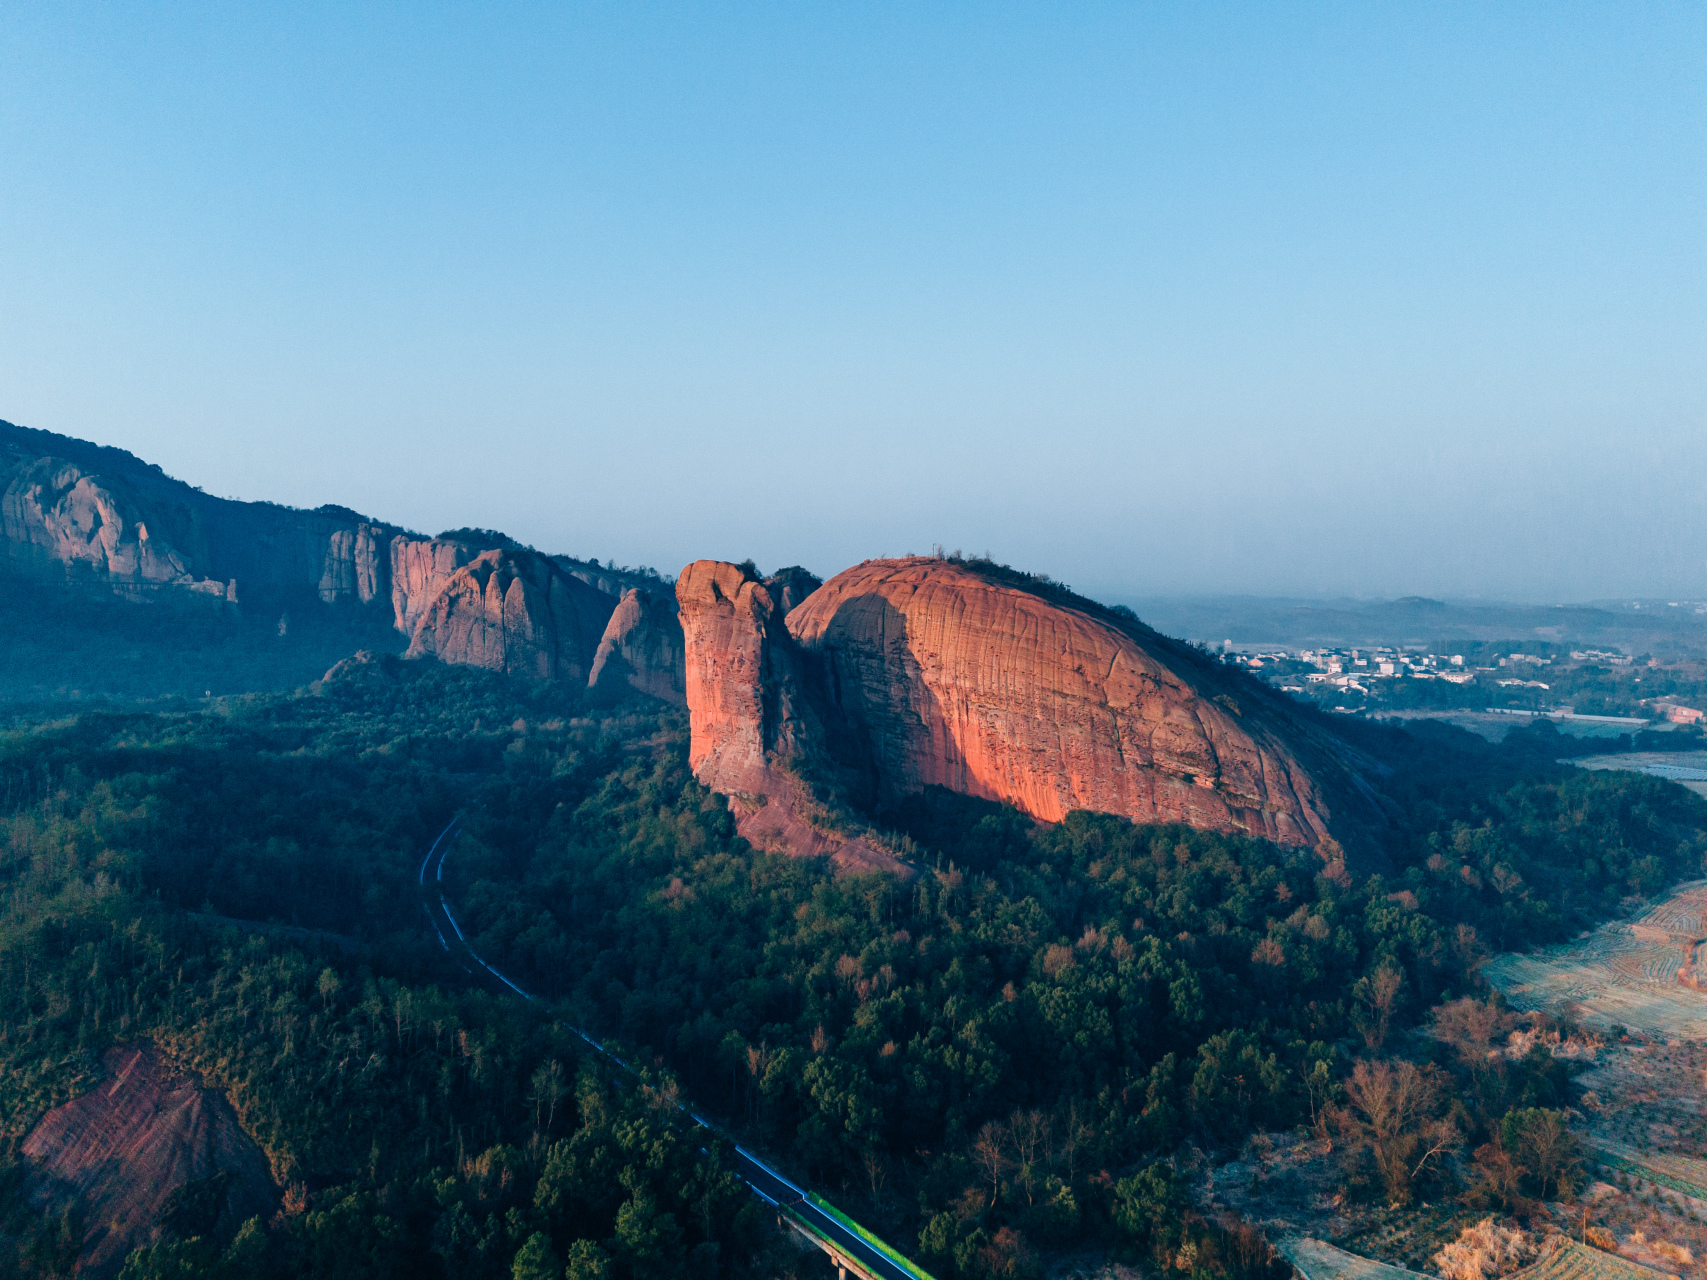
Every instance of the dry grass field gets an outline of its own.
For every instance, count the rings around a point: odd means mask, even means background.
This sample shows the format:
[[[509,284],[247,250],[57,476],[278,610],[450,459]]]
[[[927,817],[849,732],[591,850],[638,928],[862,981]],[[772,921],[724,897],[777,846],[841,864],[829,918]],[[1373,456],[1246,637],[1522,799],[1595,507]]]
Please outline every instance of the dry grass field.
[[[1575,1021],[1613,1031],[1628,1028],[1658,1039],[1707,1040],[1707,994],[1690,989],[1679,980],[1680,973],[1694,962],[1707,936],[1707,880],[1682,885],[1635,920],[1608,922],[1579,940],[1528,955],[1504,954],[1494,957],[1480,971],[1515,1010],[1565,1012]]]

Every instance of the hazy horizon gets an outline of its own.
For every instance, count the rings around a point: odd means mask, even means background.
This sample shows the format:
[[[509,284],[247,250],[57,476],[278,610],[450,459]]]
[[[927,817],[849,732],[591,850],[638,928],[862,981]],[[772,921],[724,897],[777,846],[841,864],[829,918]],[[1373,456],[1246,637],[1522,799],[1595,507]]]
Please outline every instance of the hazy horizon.
[[[1097,598],[1227,595],[1569,601],[1707,596],[1703,430],[1707,409],[1707,88],[1698,71],[1707,15],[1694,9],[1094,9],[624,10],[137,12],[22,6],[1,43],[0,419],[123,447],[210,493],[310,506],[336,502],[423,531],[486,525],[546,549],[674,571],[699,556],[835,570],[868,557],[958,547],[1056,577]]]

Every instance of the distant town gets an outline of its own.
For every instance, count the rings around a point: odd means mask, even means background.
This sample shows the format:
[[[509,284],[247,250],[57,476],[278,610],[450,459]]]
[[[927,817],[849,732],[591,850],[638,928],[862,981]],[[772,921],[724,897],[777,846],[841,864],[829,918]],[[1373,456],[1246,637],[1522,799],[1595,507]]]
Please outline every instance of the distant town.
[[[1571,648],[1550,643],[1468,644],[1437,652],[1414,646],[1332,647],[1250,646],[1225,640],[1204,646],[1284,692],[1343,714],[1445,714],[1472,713],[1546,717],[1559,722],[1619,730],[1698,726],[1707,716],[1707,654],[1657,656],[1596,648]]]

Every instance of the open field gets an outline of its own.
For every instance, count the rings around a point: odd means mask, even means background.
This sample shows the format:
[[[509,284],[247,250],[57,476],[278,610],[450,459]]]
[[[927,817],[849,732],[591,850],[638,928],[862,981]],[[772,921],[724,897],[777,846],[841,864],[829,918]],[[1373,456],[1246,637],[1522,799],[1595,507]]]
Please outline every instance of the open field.
[[[1570,762],[1582,768],[1596,770],[1626,769],[1673,780],[1698,794],[1707,796],[1707,752],[1692,751],[1688,752],[1646,752],[1585,757]]]
[[[1529,726],[1535,721],[1532,716],[1469,710],[1403,710],[1381,712],[1373,718],[1384,721],[1437,720],[1452,724],[1496,743],[1501,742],[1511,731]],[[1641,725],[1609,723],[1590,720],[1571,720],[1549,718],[1561,734],[1587,739],[1620,737],[1644,726],[1650,730],[1667,731],[1675,727],[1663,722],[1657,725],[1645,722]]]
[[[1276,1248],[1297,1270],[1304,1280],[1420,1280],[1420,1273],[1347,1252],[1323,1241],[1308,1237],[1288,1237],[1277,1242]]]
[[[1575,1020],[1608,1029],[1626,1027],[1664,1039],[1707,1039],[1707,995],[1683,985],[1679,975],[1691,964],[1707,933],[1707,880],[1681,885],[1636,920],[1608,922],[1584,938],[1528,955],[1502,954],[1487,962],[1480,973],[1516,1010],[1568,1011]]]

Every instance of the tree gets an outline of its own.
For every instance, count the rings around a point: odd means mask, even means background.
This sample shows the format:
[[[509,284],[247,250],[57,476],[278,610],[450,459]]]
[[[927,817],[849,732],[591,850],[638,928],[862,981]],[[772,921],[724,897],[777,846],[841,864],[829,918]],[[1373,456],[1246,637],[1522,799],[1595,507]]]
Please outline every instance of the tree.
[[[1040,1160],[1049,1151],[1052,1124],[1050,1117],[1038,1110],[1014,1111],[1008,1125],[1017,1157],[1017,1177],[1026,1190],[1028,1204],[1035,1204],[1035,1189],[1042,1175]]]
[[[1013,1168],[1013,1163],[1006,1150],[1006,1136],[1001,1125],[990,1121],[982,1127],[972,1146],[972,1157],[974,1166],[991,1185],[989,1204],[994,1207],[999,1195],[1002,1176]]]
[[[512,1280],[563,1280],[564,1269],[551,1245],[550,1239],[542,1232],[534,1232],[516,1253],[512,1266]]]
[[[1359,1028],[1370,1050],[1377,1050],[1385,1043],[1399,992],[1405,980],[1401,971],[1389,966],[1385,966],[1360,979],[1353,987],[1353,994],[1360,1007],[1356,1016]]]
[[[593,1241],[582,1239],[574,1242],[569,1249],[565,1275],[567,1280],[608,1280],[611,1274],[611,1261],[608,1254]]]
[[[1392,1204],[1408,1203],[1413,1181],[1463,1143],[1462,1135],[1452,1115],[1440,1116],[1443,1090],[1439,1072],[1405,1060],[1358,1061],[1344,1087],[1351,1110],[1342,1114],[1342,1124],[1354,1136],[1367,1144]]]
[[[1433,1012],[1433,1029],[1436,1037],[1453,1048],[1464,1065],[1477,1074],[1485,1069],[1490,1044],[1495,1033],[1501,1029],[1506,1017],[1491,1002],[1479,1001],[1471,997],[1464,997],[1437,1007]]]
[[[528,1100],[534,1107],[536,1128],[540,1123],[540,1112],[543,1107],[546,1113],[544,1128],[548,1133],[553,1125],[556,1108],[570,1090],[561,1062],[553,1059],[537,1068],[531,1079]]]
[[[1512,1110],[1502,1119],[1499,1131],[1499,1144],[1527,1169],[1536,1182],[1539,1195],[1546,1200],[1550,1186],[1555,1195],[1563,1194],[1573,1181],[1575,1172],[1582,1164],[1580,1144],[1568,1129],[1560,1112],[1546,1108],[1535,1107]]]
[[[1170,1248],[1187,1204],[1187,1197],[1177,1178],[1167,1166],[1157,1161],[1116,1183],[1112,1216],[1116,1226],[1137,1244],[1159,1251]]]

